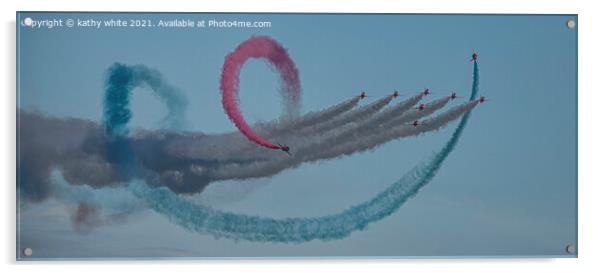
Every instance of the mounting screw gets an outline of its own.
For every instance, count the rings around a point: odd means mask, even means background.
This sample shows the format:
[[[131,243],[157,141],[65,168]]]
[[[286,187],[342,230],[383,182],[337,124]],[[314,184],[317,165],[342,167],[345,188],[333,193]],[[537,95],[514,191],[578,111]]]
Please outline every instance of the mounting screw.
[[[30,248],[26,248],[24,249],[23,250],[23,255],[27,256],[28,257],[32,255],[33,254],[33,250]]]
[[[572,29],[576,26],[576,22],[574,20],[570,19],[566,22],[566,24],[567,28]]]
[[[568,245],[567,245],[565,249],[567,253],[572,254],[574,254],[576,251],[576,246],[574,244],[570,244]]]

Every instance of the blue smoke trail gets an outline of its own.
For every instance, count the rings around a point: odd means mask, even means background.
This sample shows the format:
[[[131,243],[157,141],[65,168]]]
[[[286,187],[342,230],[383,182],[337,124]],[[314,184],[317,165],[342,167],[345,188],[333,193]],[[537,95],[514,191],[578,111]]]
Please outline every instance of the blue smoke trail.
[[[115,63],[107,69],[107,75],[105,83],[105,90],[103,116],[104,129],[107,137],[107,159],[115,165],[117,173],[126,180],[144,172],[137,161],[127,138],[129,131],[128,124],[132,116],[130,108],[130,98],[133,89],[144,84],[148,85],[167,107],[168,113],[165,119],[171,129],[181,128],[184,123],[184,118],[187,100],[180,90],[168,84],[163,78],[160,72],[142,65],[131,66]]]
[[[208,207],[194,204],[181,197],[164,187],[151,188],[142,180],[133,180],[127,187],[148,206],[157,212],[163,214],[173,222],[191,231],[210,233],[217,237],[222,237],[264,242],[304,242],[314,240],[321,240],[325,241],[345,238],[354,231],[363,229],[369,224],[382,219],[390,215],[432,180],[446,158],[454,149],[470,117],[470,111],[463,115],[462,119],[445,146],[430,159],[417,165],[399,180],[372,199],[336,214],[321,217],[307,218],[293,218],[277,219],[224,212]],[[473,68],[473,80],[470,100],[474,100],[478,94],[479,76],[478,66],[475,61]]]
[[[166,106],[168,111],[164,121],[169,129],[181,129],[185,122],[185,111],[187,107],[187,101],[185,95],[177,88],[172,86],[166,82],[160,72],[142,65],[138,65],[130,66],[118,63],[115,63],[107,69],[107,77],[105,83],[104,116],[105,132],[109,135],[128,135],[128,131],[127,126],[132,116],[131,110],[129,109],[131,92],[134,88],[146,85],[153,91]]]

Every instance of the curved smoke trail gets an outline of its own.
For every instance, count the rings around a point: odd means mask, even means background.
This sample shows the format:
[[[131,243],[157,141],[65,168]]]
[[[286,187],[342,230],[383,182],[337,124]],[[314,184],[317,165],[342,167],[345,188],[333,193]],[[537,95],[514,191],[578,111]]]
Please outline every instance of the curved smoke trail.
[[[304,242],[314,240],[321,240],[325,241],[344,238],[354,231],[363,229],[369,224],[384,218],[393,213],[410,198],[431,181],[447,157],[454,149],[469,119],[471,110],[462,115],[461,121],[444,147],[429,160],[417,165],[399,180],[390,186],[374,198],[336,214],[321,217],[307,218],[293,218],[277,219],[224,212],[200,205],[196,205],[182,198],[165,187],[151,188],[144,181],[136,180],[128,184],[129,189],[155,211],[166,216],[175,223],[191,231],[211,233],[215,236],[264,242]],[[474,101],[478,93],[479,77],[478,65],[474,61],[472,90],[470,100]]]
[[[138,65],[130,66],[118,63],[114,63],[107,71],[107,75],[105,83],[105,92],[103,114],[103,120],[105,133],[109,139],[107,146],[107,159],[116,165],[117,172],[126,178],[130,178],[140,171],[140,167],[131,163],[135,161],[132,149],[126,137],[129,132],[127,125],[131,119],[132,115],[130,108],[130,98],[133,89],[144,84],[148,85],[168,108],[168,113],[165,119],[168,123],[170,127],[175,128],[182,126],[184,121],[184,115],[187,104],[187,100],[180,90],[168,84],[163,78],[160,72],[142,65]]]
[[[370,113],[365,107],[378,109],[376,106],[384,107],[383,103],[387,101],[388,96],[378,101],[374,104],[368,105],[346,114],[358,119],[352,122],[341,116],[346,124],[342,124],[338,127],[331,127],[332,120],[324,120],[314,125],[308,125],[304,127],[294,127],[287,131],[285,142],[295,143],[293,156],[298,158],[300,154],[312,153],[312,151],[321,151],[356,138],[359,132],[374,130],[385,123],[403,114],[411,108],[423,98],[425,94],[420,93],[400,102],[395,105],[380,112]],[[328,130],[322,131],[318,134],[307,136],[303,134],[303,130],[317,131],[313,127],[326,125]],[[262,157],[281,160],[286,157],[281,154],[277,154],[264,152],[260,154]],[[358,118],[357,111],[364,112],[369,119],[365,118]],[[254,155],[258,155],[259,151],[255,150]]]
[[[331,119],[336,118],[356,107],[361,98],[357,96],[322,110],[310,112],[296,118],[290,119],[281,119],[269,122],[259,123],[254,126],[256,132],[262,133],[266,137],[270,137],[278,139],[291,134],[300,134],[300,132],[318,125],[322,125],[329,122]],[[231,149],[230,153],[226,151],[222,157],[231,158],[248,155],[250,151],[257,147],[250,142],[246,141],[243,143],[233,143],[237,140],[232,140],[227,143],[231,147],[237,144],[240,146],[236,149]],[[272,153],[263,153],[264,158],[274,154]],[[255,155],[260,151],[256,151]]]
[[[236,179],[240,180],[263,177],[268,177],[276,174],[284,170],[297,167],[304,163],[336,158],[342,156],[348,155],[373,149],[392,140],[410,136],[414,136],[440,129],[452,121],[459,118],[465,113],[472,109],[478,104],[479,100],[474,100],[455,107],[439,115],[425,120],[418,126],[406,123],[399,124],[395,126],[380,128],[383,130],[373,130],[361,131],[339,143],[328,145],[321,145],[329,139],[318,142],[312,142],[307,146],[296,150],[296,152],[290,156],[280,156],[282,158],[243,164],[232,162],[234,163],[223,164],[217,168],[205,169],[204,172],[198,172],[212,181]]]
[[[252,141],[264,147],[272,149],[281,149],[280,145],[274,144],[258,135],[246,122],[239,108],[238,101],[240,70],[247,60],[251,58],[259,58],[268,60],[279,72],[283,86],[281,91],[285,102],[285,107],[288,111],[286,114],[290,116],[295,116],[299,110],[300,90],[300,83],[297,69],[294,63],[287,53],[287,50],[270,37],[264,36],[254,36],[245,41],[238,46],[235,51],[227,55],[224,63],[220,81],[220,88],[222,95],[222,103],[225,112],[242,134]]]
[[[291,143],[292,150],[291,157],[297,157],[310,148],[318,150],[327,148],[345,141],[355,140],[355,133],[361,131],[370,131],[381,123],[394,118],[410,108],[423,97],[421,93],[384,110],[379,112],[393,98],[392,94],[367,105],[351,110],[357,104],[358,96],[320,111],[310,112],[290,121],[279,120],[255,125],[257,131],[273,137],[281,143]],[[211,158],[216,160],[231,159],[254,159],[258,161],[277,160],[284,164],[290,156],[264,149],[250,142],[240,134],[236,135],[229,134],[216,137],[196,140],[186,139],[168,144],[168,148],[173,154],[184,155],[188,158]],[[342,136],[338,141],[324,142],[338,136]],[[237,163],[231,160],[225,164]]]
[[[188,103],[186,98],[182,91],[166,82],[160,72],[143,65],[135,65],[131,66],[119,63],[115,63],[107,69],[107,74],[105,82],[104,117],[110,118],[104,121],[106,133],[112,135],[115,133],[126,133],[128,132],[116,132],[126,130],[125,126],[130,120],[132,115],[128,105],[132,90],[145,84],[154,92],[166,106],[168,111],[164,121],[169,129],[181,129],[185,121],[185,112]]]

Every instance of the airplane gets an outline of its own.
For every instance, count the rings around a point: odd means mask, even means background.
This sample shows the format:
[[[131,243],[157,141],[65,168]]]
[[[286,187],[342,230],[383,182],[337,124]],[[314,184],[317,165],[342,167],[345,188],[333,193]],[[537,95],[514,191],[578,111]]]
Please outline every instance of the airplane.
[[[282,150],[282,151],[287,153],[290,157],[291,156],[290,149],[291,148],[285,145],[279,144],[278,145],[280,150]]]
[[[424,109],[426,108],[425,104],[421,104],[417,107],[415,108],[419,111],[425,110]]]
[[[471,61],[476,62],[478,57],[478,54],[473,50],[472,58]]]
[[[400,94],[396,89],[393,94],[394,99],[395,98],[399,96],[400,96]]]
[[[364,91],[363,90],[359,96],[360,99],[363,99],[367,97],[367,93]]]
[[[412,123],[410,124],[414,127],[418,127],[416,126],[420,125],[420,122],[417,120],[416,120]]]
[[[451,100],[453,100],[457,98],[461,98],[458,96],[457,96],[456,92],[452,92],[452,95],[450,97]]]
[[[422,92],[424,96],[431,94],[430,89],[429,88],[425,88],[423,92]]]
[[[485,101],[489,101],[484,97],[486,96],[481,96],[478,101],[480,102],[478,103],[484,103]]]

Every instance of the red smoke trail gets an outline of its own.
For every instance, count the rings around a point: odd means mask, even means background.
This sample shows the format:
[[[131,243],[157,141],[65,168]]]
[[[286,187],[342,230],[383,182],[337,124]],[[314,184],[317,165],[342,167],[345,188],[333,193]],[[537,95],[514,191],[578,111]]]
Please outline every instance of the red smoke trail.
[[[300,94],[300,83],[297,69],[294,63],[288,55],[287,50],[270,37],[264,36],[253,36],[239,45],[235,51],[226,56],[221,76],[220,84],[220,88],[222,95],[222,102],[224,110],[230,119],[240,131],[243,134],[250,140],[262,146],[272,149],[281,149],[281,146],[272,143],[256,134],[250,127],[245,120],[239,108],[239,79],[240,71],[245,62],[250,58],[265,59],[271,63],[279,72],[282,83],[281,93],[285,101],[285,106],[289,114],[296,112],[299,104]]]

